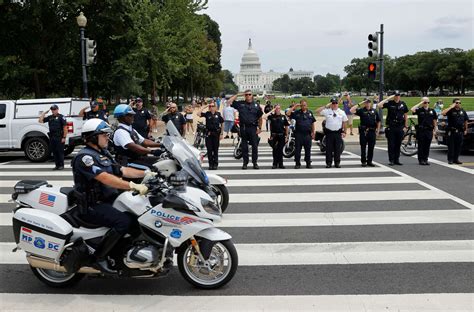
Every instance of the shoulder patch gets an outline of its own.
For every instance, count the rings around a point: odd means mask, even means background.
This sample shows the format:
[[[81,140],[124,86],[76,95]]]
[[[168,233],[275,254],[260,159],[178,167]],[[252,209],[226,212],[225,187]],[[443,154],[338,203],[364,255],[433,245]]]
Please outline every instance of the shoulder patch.
[[[81,161],[83,162],[85,166],[90,167],[94,164],[94,160],[93,160],[92,156],[88,155],[86,155],[82,157]]]

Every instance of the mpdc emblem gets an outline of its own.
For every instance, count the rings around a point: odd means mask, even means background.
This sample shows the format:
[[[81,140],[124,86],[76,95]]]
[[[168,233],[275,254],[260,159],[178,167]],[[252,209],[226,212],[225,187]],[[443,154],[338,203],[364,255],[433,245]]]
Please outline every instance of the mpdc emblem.
[[[43,238],[39,237],[35,237],[34,244],[34,246],[40,249],[44,249],[45,247],[45,240]]]

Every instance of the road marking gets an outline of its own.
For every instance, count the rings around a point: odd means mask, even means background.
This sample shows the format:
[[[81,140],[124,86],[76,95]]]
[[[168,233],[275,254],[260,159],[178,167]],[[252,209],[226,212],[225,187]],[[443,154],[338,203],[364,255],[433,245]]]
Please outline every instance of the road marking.
[[[340,265],[386,263],[469,262],[474,262],[474,240],[450,240],[448,241],[398,241],[376,242],[348,242],[326,243],[302,243],[280,244],[236,244],[240,266],[311,265]],[[10,251],[15,247],[16,243],[0,243],[0,264],[27,264],[24,251],[13,253]]]
[[[469,209],[453,209],[451,210],[417,210],[395,211],[369,211],[347,212],[325,212],[303,213],[239,213],[235,214],[229,213],[224,214],[221,222],[215,223],[219,227],[287,227],[310,226],[335,226],[358,225],[400,224],[422,224],[445,223],[474,223],[474,211]],[[0,213],[0,226],[12,226],[12,212]]]

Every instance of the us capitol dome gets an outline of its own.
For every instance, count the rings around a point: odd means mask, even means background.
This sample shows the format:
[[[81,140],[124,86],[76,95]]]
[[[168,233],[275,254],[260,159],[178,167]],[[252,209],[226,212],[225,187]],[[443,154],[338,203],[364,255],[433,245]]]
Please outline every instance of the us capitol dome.
[[[260,60],[257,52],[253,50],[251,39],[249,39],[248,48],[244,53],[241,60],[240,68],[240,72],[234,75],[234,81],[238,87],[240,93],[248,89],[249,89],[257,93],[264,93],[272,90],[273,81],[281,77],[286,74],[292,79],[297,79],[305,77],[313,78],[313,71],[295,71],[291,68],[288,73],[278,73],[271,70],[268,72],[262,72]]]

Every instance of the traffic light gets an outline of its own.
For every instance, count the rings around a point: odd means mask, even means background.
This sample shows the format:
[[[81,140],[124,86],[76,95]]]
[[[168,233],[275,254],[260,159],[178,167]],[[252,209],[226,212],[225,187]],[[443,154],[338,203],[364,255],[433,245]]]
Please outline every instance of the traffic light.
[[[373,33],[375,34],[369,34],[368,37],[369,42],[368,45],[369,50],[368,52],[368,56],[371,57],[377,57],[378,55],[378,42],[379,38],[378,33]]]
[[[86,54],[86,64],[88,65],[95,64],[96,62],[97,51],[96,46],[97,46],[96,41],[88,38],[85,38]]]
[[[376,76],[376,70],[377,68],[376,63],[369,63],[368,68],[368,78],[372,80],[375,80]]]

